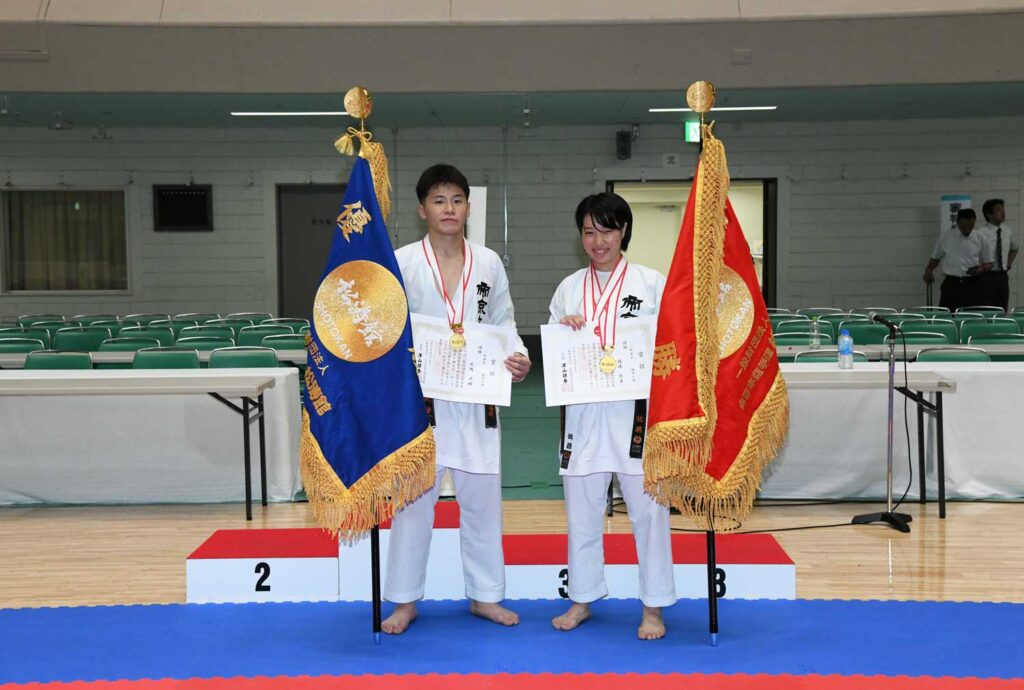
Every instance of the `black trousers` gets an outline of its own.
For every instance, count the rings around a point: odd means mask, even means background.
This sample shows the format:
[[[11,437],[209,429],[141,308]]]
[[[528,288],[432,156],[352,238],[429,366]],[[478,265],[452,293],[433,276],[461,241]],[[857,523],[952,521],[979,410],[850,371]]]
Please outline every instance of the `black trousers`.
[[[980,305],[979,300],[982,296],[981,281],[978,277],[970,276],[961,278],[952,276],[946,276],[940,286],[940,306],[945,307],[955,312],[959,308]]]
[[[1008,273],[1005,271],[998,271],[994,270],[983,273],[981,278],[984,294],[984,304],[1001,307],[1006,311],[1009,306],[1009,288]]]

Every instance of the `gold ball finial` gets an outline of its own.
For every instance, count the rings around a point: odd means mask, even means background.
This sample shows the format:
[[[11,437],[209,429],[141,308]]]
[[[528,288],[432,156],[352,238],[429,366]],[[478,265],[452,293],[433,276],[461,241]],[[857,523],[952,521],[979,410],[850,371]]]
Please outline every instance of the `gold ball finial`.
[[[350,89],[346,94],[344,98],[344,106],[347,113],[351,116],[360,119],[365,119],[369,117],[373,109],[372,99],[369,91],[365,88],[361,86],[357,86]]]
[[[696,81],[689,86],[686,93],[686,100],[689,107],[695,112],[703,115],[711,110],[715,104],[715,95],[716,91],[714,86],[711,82],[705,81]]]

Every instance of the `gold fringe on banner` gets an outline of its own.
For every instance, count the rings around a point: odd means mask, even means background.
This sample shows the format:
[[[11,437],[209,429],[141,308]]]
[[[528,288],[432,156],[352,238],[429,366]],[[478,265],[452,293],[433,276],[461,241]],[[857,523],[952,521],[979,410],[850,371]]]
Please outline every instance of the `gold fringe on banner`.
[[[354,155],[355,140],[360,141],[359,156],[367,160],[370,165],[376,196],[385,222],[390,215],[392,208],[390,193],[391,187],[388,161],[382,144],[372,141],[372,133],[364,129],[349,127],[346,134],[339,137],[335,142],[335,148],[344,155]]]
[[[430,427],[409,443],[382,459],[368,472],[350,487],[345,487],[324,457],[318,444],[310,430],[308,413],[303,409],[303,417],[300,450],[300,468],[305,489],[318,524],[338,537],[344,543],[354,543],[373,527],[392,517],[395,513],[433,487],[436,471],[434,438]]]
[[[727,473],[720,481],[702,472],[699,476],[671,478],[665,481],[665,492],[672,496],[672,506],[696,521],[699,529],[721,532],[735,531],[750,513],[763,472],[785,443],[789,421],[788,391],[780,371],[769,391],[748,424],[746,440]]]
[[[700,477],[711,458],[712,443],[717,417],[715,391],[719,361],[719,338],[716,312],[725,236],[725,206],[730,183],[724,146],[712,133],[713,124],[702,126],[703,145],[694,192],[693,290],[696,343],[695,371],[697,380],[697,397],[704,417],[658,423],[649,430],[645,445],[644,462],[645,490],[657,501],[667,506],[676,494],[675,482]]]

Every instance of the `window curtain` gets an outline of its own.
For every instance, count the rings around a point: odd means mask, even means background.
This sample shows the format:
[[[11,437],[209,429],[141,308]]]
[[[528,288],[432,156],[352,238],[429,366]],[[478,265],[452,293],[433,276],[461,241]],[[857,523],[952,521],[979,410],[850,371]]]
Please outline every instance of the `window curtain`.
[[[77,290],[90,291],[127,289],[127,256],[124,205],[124,193],[120,191],[87,191],[50,190],[6,192],[9,289],[14,291]]]

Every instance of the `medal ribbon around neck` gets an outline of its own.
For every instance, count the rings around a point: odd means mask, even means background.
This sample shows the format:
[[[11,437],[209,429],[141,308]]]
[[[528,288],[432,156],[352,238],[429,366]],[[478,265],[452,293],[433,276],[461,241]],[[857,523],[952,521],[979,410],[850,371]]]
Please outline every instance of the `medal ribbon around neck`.
[[[436,253],[431,245],[429,255],[427,251],[427,238],[424,238],[421,243],[425,259],[431,270],[436,286],[441,293],[446,307],[449,325],[453,334],[451,341],[452,346],[458,349],[465,346],[465,340],[462,334],[464,320],[466,297],[473,265],[473,253],[469,242],[463,239],[464,264],[460,281],[461,287],[460,303],[457,309],[448,294]],[[430,259],[433,254],[433,263]]]
[[[599,338],[602,350],[609,353],[614,346],[617,327],[617,310],[618,298],[623,287],[628,264],[624,256],[620,257],[605,286],[601,288],[596,269],[592,262],[587,278],[584,283],[584,316],[588,323],[596,320],[597,324],[595,331]]]

